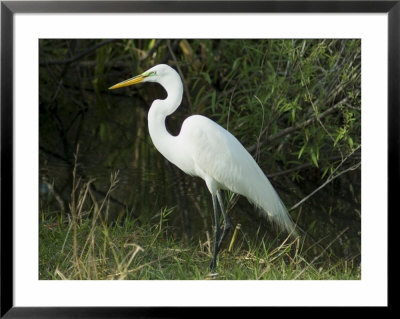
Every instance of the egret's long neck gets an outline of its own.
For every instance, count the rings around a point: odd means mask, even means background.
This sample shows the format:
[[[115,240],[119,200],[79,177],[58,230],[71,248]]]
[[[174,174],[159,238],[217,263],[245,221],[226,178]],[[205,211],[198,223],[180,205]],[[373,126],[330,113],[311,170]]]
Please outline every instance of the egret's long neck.
[[[182,100],[183,88],[179,75],[177,73],[170,76],[164,80],[159,82],[165,89],[168,95],[166,99],[162,100],[155,100],[150,109],[148,115],[148,125],[151,138],[155,146],[169,161],[174,162],[174,157],[176,154],[176,138],[167,131],[165,124],[166,117],[174,112],[179,106]]]

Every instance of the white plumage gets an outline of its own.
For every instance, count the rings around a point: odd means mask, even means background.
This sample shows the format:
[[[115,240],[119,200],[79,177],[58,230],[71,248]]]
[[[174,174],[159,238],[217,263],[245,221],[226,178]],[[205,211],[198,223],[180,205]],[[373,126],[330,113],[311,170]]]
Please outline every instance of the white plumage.
[[[138,76],[122,82],[109,89],[113,89],[142,82],[156,82],[162,85],[168,93],[167,98],[163,100],[155,100],[149,110],[148,121],[150,135],[155,146],[167,159],[188,174],[201,177],[205,181],[213,199],[216,226],[215,237],[214,254],[210,267],[215,270],[216,264],[216,258],[223,239],[231,226],[220,195],[219,190],[226,189],[244,196],[263,211],[269,219],[281,228],[295,235],[294,225],[287,210],[273,187],[253,158],[233,135],[212,120],[200,115],[192,115],[183,122],[179,136],[173,136],[166,131],[165,122],[166,117],[174,112],[181,103],[183,91],[182,82],[177,72],[167,65],[160,64]],[[217,198],[225,220],[225,226],[221,238],[219,231]]]
[[[198,176],[206,181],[209,191],[214,195],[218,189],[226,189],[244,196],[251,202],[264,211],[272,221],[289,232],[293,231],[293,223],[290,218],[284,205],[268,179],[253,158],[236,138],[229,132],[213,121],[201,115],[194,115],[186,119],[183,123],[180,133],[177,138],[179,144],[183,145],[182,149],[186,149],[186,155],[192,159],[194,171],[185,171],[184,167],[179,167],[189,174]]]

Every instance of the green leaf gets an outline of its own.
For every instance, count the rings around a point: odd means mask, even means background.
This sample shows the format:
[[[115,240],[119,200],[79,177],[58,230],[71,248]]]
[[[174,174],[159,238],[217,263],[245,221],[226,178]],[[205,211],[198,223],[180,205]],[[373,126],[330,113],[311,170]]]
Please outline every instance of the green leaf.
[[[211,108],[213,113],[215,113],[216,96],[216,91],[213,91],[211,97]]]
[[[298,159],[300,159],[305,149],[307,144],[304,144],[300,150],[298,155]]]
[[[329,170],[330,168],[330,166],[326,167],[321,177],[321,179],[323,179]]]
[[[233,63],[232,67],[232,71],[236,71],[236,70],[239,65],[239,61],[240,63],[241,58],[237,58]]]
[[[107,128],[105,124],[103,123],[100,124],[99,133],[101,141],[105,141],[107,136]]]
[[[212,82],[209,74],[205,72],[200,73],[203,75],[207,83],[211,85]]]
[[[291,116],[292,124],[295,120],[296,114],[296,108],[292,108],[291,112]]]
[[[316,167],[319,167],[318,164],[317,156],[313,149],[311,149],[311,158],[313,162]]]
[[[348,142],[351,149],[353,149],[353,146],[354,144],[352,139],[349,135],[348,140]]]

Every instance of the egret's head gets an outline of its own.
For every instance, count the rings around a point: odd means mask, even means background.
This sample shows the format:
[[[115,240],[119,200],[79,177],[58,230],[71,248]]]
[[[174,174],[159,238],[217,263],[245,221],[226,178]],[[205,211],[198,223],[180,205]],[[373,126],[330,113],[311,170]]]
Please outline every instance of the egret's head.
[[[139,83],[146,82],[155,82],[162,83],[164,79],[176,74],[175,70],[169,66],[164,64],[160,64],[153,67],[146,71],[141,74],[111,86],[109,89],[115,89],[132,85]]]

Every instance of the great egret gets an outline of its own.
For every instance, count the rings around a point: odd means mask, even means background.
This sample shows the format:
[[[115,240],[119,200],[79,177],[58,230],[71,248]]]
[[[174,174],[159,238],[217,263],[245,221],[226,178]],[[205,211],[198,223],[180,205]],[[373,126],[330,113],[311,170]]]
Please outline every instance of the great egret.
[[[201,177],[205,182],[212,196],[215,224],[214,250],[210,266],[211,270],[216,270],[217,256],[224,238],[232,226],[226,213],[220,190],[229,190],[244,196],[263,211],[267,217],[281,228],[292,234],[295,234],[294,225],[287,210],[273,187],[253,158],[232,134],[213,121],[201,115],[193,115],[184,120],[179,135],[173,136],[167,130],[165,124],[166,117],[174,112],[181,103],[183,91],[182,81],[178,73],[168,65],[162,64],[153,67],[139,75],[119,83],[108,89],[115,89],[143,82],[155,82],[163,86],[167,93],[167,98],[163,100],[158,99],[153,102],[148,113],[148,125],[151,138],[159,152],[172,163],[189,175]],[[220,231],[217,200],[225,222],[223,231],[221,236]]]

